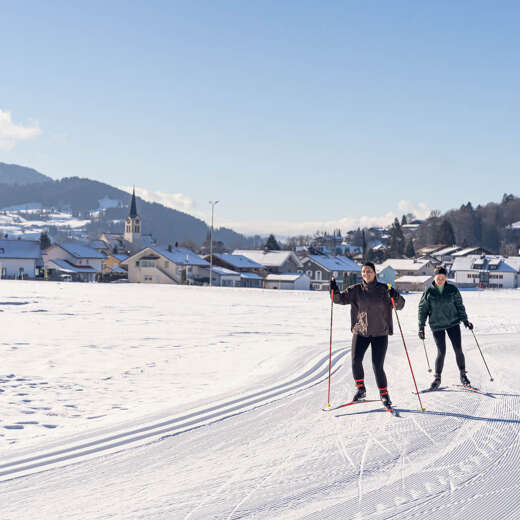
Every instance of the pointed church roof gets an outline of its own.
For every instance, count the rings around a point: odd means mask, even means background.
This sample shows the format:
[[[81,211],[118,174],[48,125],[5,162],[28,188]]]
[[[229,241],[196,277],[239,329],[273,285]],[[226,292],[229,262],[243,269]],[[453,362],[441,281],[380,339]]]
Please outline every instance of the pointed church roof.
[[[135,187],[134,187],[132,196],[131,205],[129,216],[134,219],[137,215],[136,204],[135,191]]]

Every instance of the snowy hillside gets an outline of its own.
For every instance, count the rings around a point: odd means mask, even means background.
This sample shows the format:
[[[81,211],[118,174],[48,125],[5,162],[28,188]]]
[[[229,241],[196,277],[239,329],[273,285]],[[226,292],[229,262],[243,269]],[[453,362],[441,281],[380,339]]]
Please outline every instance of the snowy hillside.
[[[448,350],[443,381],[446,390],[421,396],[427,411],[421,413],[399,335],[391,337],[386,366],[391,396],[402,417],[394,418],[376,402],[331,412],[320,411],[327,403],[328,349],[330,306],[327,293],[160,286],[2,282],[0,288],[2,366],[0,373],[0,519],[39,518],[260,519],[516,519],[520,517],[518,493],[520,470],[518,352],[520,291],[463,292],[463,298],[495,380],[491,383],[470,332],[462,331],[469,378],[487,394],[481,395],[453,387],[458,382],[453,352]],[[348,308],[335,306],[332,403],[342,403],[353,394],[349,361]],[[400,316],[418,382],[424,388],[430,381],[422,345],[417,338],[416,314],[419,295],[412,294]],[[368,353],[365,366],[369,398],[377,395]],[[429,334],[426,342],[433,362],[433,342]]]

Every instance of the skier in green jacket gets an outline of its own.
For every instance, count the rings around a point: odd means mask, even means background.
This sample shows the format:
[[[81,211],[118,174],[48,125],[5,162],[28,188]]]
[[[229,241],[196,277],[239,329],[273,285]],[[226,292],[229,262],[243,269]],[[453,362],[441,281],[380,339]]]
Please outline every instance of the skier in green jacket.
[[[437,390],[440,385],[446,350],[446,344],[445,333],[447,333],[454,349],[457,363],[460,373],[460,378],[462,385],[467,386],[471,384],[466,374],[465,359],[462,349],[460,325],[461,320],[466,328],[473,329],[472,323],[468,319],[460,292],[457,287],[446,282],[447,270],[443,267],[437,266],[434,271],[434,280],[431,286],[425,290],[420,301],[418,313],[419,321],[419,337],[424,340],[425,336],[424,327],[428,317],[438,352],[435,364],[435,378],[431,385],[429,390]]]

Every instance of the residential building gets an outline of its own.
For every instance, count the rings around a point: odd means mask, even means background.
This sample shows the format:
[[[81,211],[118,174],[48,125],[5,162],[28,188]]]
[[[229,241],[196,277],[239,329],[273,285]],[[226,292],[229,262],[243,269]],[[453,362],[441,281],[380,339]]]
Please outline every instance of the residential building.
[[[235,250],[232,255],[242,255],[257,263],[266,267],[267,272],[274,274],[291,273],[296,273],[298,269],[302,267],[300,260],[297,257],[294,252],[290,251],[254,250]]]
[[[212,286],[231,287],[241,287],[241,273],[232,270],[224,267],[218,266],[213,266],[212,271]],[[209,283],[209,279],[210,267],[206,268],[200,268],[200,275],[201,279],[205,282]]]
[[[423,256],[430,255],[447,247],[449,247],[445,244],[438,244],[436,245],[429,245],[425,246],[417,251],[416,252],[418,256]]]
[[[379,264],[375,264],[376,270],[377,279],[380,283],[389,284],[394,287],[396,275],[395,271],[390,264],[383,267]]]
[[[238,254],[221,253],[217,254],[213,254],[213,265],[217,265],[241,273],[255,273],[262,276],[267,274],[267,270],[265,266],[243,255]],[[205,260],[209,262],[210,260],[210,255],[205,255]]]
[[[310,290],[310,278],[305,274],[301,273],[291,274],[293,273],[285,274],[269,274],[264,281],[264,288],[267,289],[294,290]]]
[[[431,256],[441,262],[445,262],[452,263],[454,258],[454,254],[463,249],[458,246],[448,246],[450,247],[443,248],[439,250],[432,253]]]
[[[55,243],[45,250],[44,257],[45,277],[52,279],[71,279],[75,281],[90,282],[100,278],[103,268],[102,263],[105,258],[104,254],[85,244],[74,242],[65,242],[61,243]]]
[[[470,255],[456,258],[452,266],[452,271],[454,275],[454,280],[459,287],[501,288],[514,288],[518,286],[518,271],[510,264],[513,262],[508,263],[505,258],[497,255]]]
[[[493,254],[488,250],[479,246],[471,246],[473,247],[468,247],[460,250],[452,254],[453,259],[460,257],[478,255],[486,255]]]
[[[241,279],[241,283],[242,287],[247,288],[263,288],[264,277],[256,273],[248,272],[240,272]]]
[[[423,292],[432,282],[434,278],[432,275],[425,275],[421,276],[402,276],[395,279],[395,288],[399,291],[407,291],[409,292],[414,291]]]
[[[185,284],[202,283],[204,279],[210,279],[207,270],[210,264],[187,248],[172,248],[164,249],[157,246],[145,248],[122,261],[121,266],[128,268],[128,278],[130,282],[141,283],[172,284]]]
[[[122,254],[107,254],[105,260],[104,258],[102,266],[103,280],[106,281],[110,281],[114,280],[128,277],[128,273],[126,268],[121,263],[128,258],[128,255]]]
[[[386,259],[383,263],[379,264],[381,269],[391,266],[394,269],[396,278],[403,276],[420,276],[433,275],[434,267],[434,263],[428,260],[404,259]]]
[[[36,275],[38,265],[41,261],[41,257],[40,242],[33,240],[22,240],[0,239],[0,278],[19,279],[34,279]]]
[[[333,275],[341,290],[344,286],[353,285],[361,280],[361,266],[356,263],[349,258],[344,256],[313,255],[309,255],[302,259],[302,267],[297,270],[297,272],[306,274],[311,281],[311,288],[315,290],[328,290],[331,278]]]

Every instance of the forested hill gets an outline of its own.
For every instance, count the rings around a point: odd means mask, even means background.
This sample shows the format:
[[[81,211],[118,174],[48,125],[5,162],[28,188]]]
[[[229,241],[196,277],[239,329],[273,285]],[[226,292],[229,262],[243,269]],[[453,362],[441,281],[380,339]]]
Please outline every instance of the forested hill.
[[[82,178],[72,177],[55,181],[51,180],[35,184],[20,185],[0,184],[0,208],[16,206],[38,202],[42,207],[69,210],[75,217],[91,218],[91,213],[103,207],[107,208],[96,216],[88,227],[89,236],[93,237],[102,231],[123,233],[124,227],[122,221],[126,218],[131,197],[128,193],[104,183]],[[208,226],[204,221],[187,214],[156,203],[149,203],[137,197],[138,212],[143,219],[143,232],[152,234],[160,244],[189,241],[198,246],[205,241],[208,231]],[[221,228],[215,231],[214,239],[223,242],[227,248],[248,247],[249,241],[246,237],[229,229]]]
[[[51,178],[31,168],[26,167],[14,164],[7,164],[0,161],[0,183],[12,185],[16,184],[21,185],[51,181]]]
[[[481,246],[493,252],[505,254],[516,254],[514,250],[518,251],[518,232],[511,228],[511,224],[520,221],[520,198],[510,194],[504,194],[502,201],[498,203],[492,202],[485,205],[479,205],[475,207],[469,202],[456,209],[451,210],[442,215],[438,212],[434,212],[420,227],[415,238],[415,248],[428,244],[443,243],[450,245],[455,244],[462,246],[471,246],[476,245]]]

